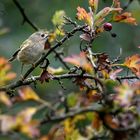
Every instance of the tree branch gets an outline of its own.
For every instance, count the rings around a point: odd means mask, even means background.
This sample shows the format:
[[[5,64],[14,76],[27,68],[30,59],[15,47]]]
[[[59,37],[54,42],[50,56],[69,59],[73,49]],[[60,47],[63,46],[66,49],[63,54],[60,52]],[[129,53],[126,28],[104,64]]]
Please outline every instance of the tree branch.
[[[19,10],[23,18],[23,25],[26,21],[34,30],[38,31],[39,29],[36,25],[31,22],[31,21],[27,16],[24,11],[24,10],[17,0],[13,0],[14,3]]]
[[[51,122],[59,122],[65,120],[65,119],[73,117],[77,115],[89,112],[102,112],[103,110],[102,106],[98,105],[100,106],[89,106],[82,108],[77,109],[73,111],[69,111],[71,112],[64,114],[57,116],[59,115],[54,116],[50,116],[49,118],[49,116],[45,119],[40,122],[40,124],[45,124]]]
[[[61,75],[57,75],[52,77],[53,78],[48,80],[59,80],[64,79],[79,78],[86,78],[95,80],[103,89],[104,87],[104,86],[101,81],[97,78],[92,76],[93,75],[86,74],[80,75],[82,74],[65,74]],[[20,87],[24,85],[28,85],[38,80],[39,80],[40,76],[35,76],[30,78],[23,80],[25,81],[18,81],[10,84],[3,87],[0,87],[0,91],[7,91],[7,92],[16,88]]]

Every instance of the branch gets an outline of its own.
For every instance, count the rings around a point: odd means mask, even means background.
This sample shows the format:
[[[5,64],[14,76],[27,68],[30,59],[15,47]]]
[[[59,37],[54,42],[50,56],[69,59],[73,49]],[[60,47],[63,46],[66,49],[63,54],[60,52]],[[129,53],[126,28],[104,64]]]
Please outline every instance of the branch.
[[[132,76],[134,75],[130,76],[119,76],[115,79],[120,80],[125,80],[128,79],[126,80],[133,79],[140,79],[136,76]]]
[[[26,21],[34,30],[38,31],[39,30],[37,26],[31,22],[31,21],[27,16],[24,11],[24,10],[17,0],[13,0],[14,3],[19,10],[23,18],[23,25]]]
[[[127,4],[123,7],[123,10],[126,10],[129,6],[134,0],[129,0]]]
[[[77,109],[73,110],[75,111],[71,111],[68,113],[64,114],[57,116],[59,115],[53,116],[51,116],[41,121],[40,124],[45,124],[51,122],[59,122],[64,120],[68,118],[70,118],[83,113],[92,112],[99,112],[97,113],[102,112],[103,112],[103,110],[102,106],[98,105],[100,106],[95,105],[97,106],[88,106],[83,108]]]
[[[59,80],[64,79],[79,78],[86,78],[95,80],[104,90],[104,86],[101,81],[97,78],[92,76],[93,75],[86,74],[80,75],[82,74],[64,74],[62,75],[58,75],[51,77],[53,78],[48,80]],[[39,80],[40,76],[35,76],[30,78],[23,80],[25,81],[18,81],[10,84],[3,87],[0,87],[0,91],[7,91],[7,92],[11,90],[15,90],[13,89],[20,87],[24,85],[28,85],[38,80]]]

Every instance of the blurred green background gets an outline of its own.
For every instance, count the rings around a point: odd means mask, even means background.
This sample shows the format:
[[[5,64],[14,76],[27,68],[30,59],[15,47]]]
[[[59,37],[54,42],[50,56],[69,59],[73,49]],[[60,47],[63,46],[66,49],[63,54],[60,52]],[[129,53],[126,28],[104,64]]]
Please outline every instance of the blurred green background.
[[[109,54],[111,59],[112,59],[118,55],[121,47],[123,51],[122,59],[126,58],[125,57],[135,53],[139,53],[140,49],[137,48],[140,44],[140,6],[139,1],[135,0],[129,7],[126,11],[131,11],[133,15],[137,20],[138,26],[134,26],[122,23],[113,23],[113,28],[112,32],[117,34],[117,38],[112,38],[108,32],[103,33],[94,41],[93,46],[93,52],[105,52]],[[22,26],[22,16],[17,8],[14,4],[12,0],[0,0],[0,56],[4,57],[9,58],[20,45],[28,36],[35,31],[26,23]],[[51,21],[52,17],[56,10],[65,10],[67,16],[75,20],[76,11],[77,5],[88,9],[88,0],[19,0],[20,3],[25,10],[25,12],[32,22],[33,22],[40,28],[46,28],[50,30],[54,28]],[[78,35],[75,36],[77,37],[73,37],[72,40],[67,41],[64,46],[65,55],[69,55],[74,52],[75,53],[79,53],[79,42],[80,40]],[[37,89],[45,93],[51,92],[55,93],[57,89],[61,88],[56,81],[48,84],[39,85]],[[19,78],[21,65],[17,60],[12,63],[13,71],[17,72]],[[100,9],[106,6],[110,6],[112,1],[110,0],[106,0],[106,2],[100,0],[99,9]],[[59,61],[55,61],[54,56],[50,56],[51,65],[57,67],[62,65]],[[69,90],[64,91],[68,93],[74,88],[69,82],[65,82],[64,86],[69,86]],[[38,74],[42,71],[38,68],[33,74]],[[127,0],[121,0],[123,5],[129,1]],[[5,30],[8,30],[8,32],[4,34]],[[24,72],[28,69],[26,68],[28,67],[24,68]]]

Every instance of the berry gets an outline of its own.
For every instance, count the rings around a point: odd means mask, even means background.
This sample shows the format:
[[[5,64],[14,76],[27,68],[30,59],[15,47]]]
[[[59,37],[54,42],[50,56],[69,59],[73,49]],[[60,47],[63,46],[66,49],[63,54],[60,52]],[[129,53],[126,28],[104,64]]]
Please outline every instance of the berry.
[[[110,23],[104,23],[104,25],[103,26],[105,31],[111,31],[112,29],[112,24]]]
[[[111,33],[111,35],[114,39],[117,35],[115,33]]]

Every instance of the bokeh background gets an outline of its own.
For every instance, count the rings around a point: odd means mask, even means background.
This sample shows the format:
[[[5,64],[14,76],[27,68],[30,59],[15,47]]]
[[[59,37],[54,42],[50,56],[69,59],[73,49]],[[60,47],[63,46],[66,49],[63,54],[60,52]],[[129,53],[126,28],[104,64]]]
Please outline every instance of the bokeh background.
[[[93,44],[93,52],[105,52],[110,55],[111,60],[112,59],[119,55],[120,47],[123,51],[122,60],[127,56],[136,53],[140,53],[140,49],[137,48],[140,46],[140,3],[136,0],[134,0],[127,10],[128,11],[132,12],[133,16],[136,18],[138,25],[134,26],[122,23],[113,23],[113,28],[112,32],[117,34],[117,38],[112,38],[110,34],[107,32],[104,33],[95,40]],[[14,4],[12,0],[0,0],[0,56],[7,58],[9,58],[25,39],[35,31],[26,23],[22,26],[22,16],[17,8]],[[65,10],[67,16],[75,20],[76,12],[76,8],[79,6],[84,7],[86,10],[88,6],[88,0],[19,0],[22,6],[25,10],[25,12],[32,22],[36,24],[39,28],[44,29],[44,28],[50,30],[54,28],[51,20],[54,13],[58,10]],[[37,90],[42,92],[41,96],[49,96],[45,93],[51,93],[48,95],[53,95],[52,97],[54,100],[54,94],[51,94],[63,90],[59,84],[55,82],[51,82],[46,84],[40,84],[37,86]],[[73,53],[79,53],[79,42],[80,40],[78,35],[65,43],[64,48],[65,55],[69,55]],[[17,61],[12,62],[12,68],[17,74],[18,79],[20,75],[21,64]],[[64,81],[64,87],[68,87],[66,91],[62,91],[68,93],[75,88],[72,83],[67,82],[69,81]],[[105,0],[107,1],[100,0],[99,9],[100,9],[106,6],[110,6],[112,0]],[[62,64],[54,59],[54,54],[49,58],[51,61],[51,66],[58,67]],[[41,70],[40,68],[36,68],[38,69],[32,73],[37,75],[40,74]],[[129,1],[127,0],[120,0],[124,3],[121,4],[124,5]],[[24,72],[26,71],[28,67],[24,68]]]

